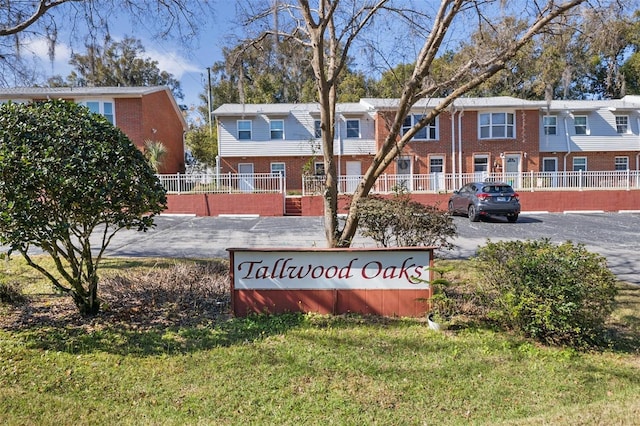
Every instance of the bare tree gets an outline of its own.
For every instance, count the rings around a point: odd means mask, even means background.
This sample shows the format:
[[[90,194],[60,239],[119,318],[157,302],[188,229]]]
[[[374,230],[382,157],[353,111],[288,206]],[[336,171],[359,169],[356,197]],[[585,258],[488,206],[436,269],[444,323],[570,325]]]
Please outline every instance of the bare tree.
[[[213,2],[209,0],[198,1],[180,0],[38,0],[29,1],[4,0],[0,9],[0,68],[3,72],[0,76],[0,84],[10,84],[10,74],[19,81],[27,83],[35,77],[28,72],[30,68],[27,59],[23,57],[24,43],[37,37],[42,37],[47,41],[49,57],[54,58],[57,45],[63,28],[68,30],[72,38],[82,34],[83,39],[78,41],[83,45],[92,44],[109,32],[109,25],[117,19],[121,20],[128,18],[139,28],[144,28],[150,32],[150,36],[160,38],[174,37],[183,41],[191,40],[211,15]]]
[[[313,52],[312,64],[320,104],[322,137],[326,178],[323,194],[324,200],[325,236],[330,247],[348,247],[356,232],[358,223],[358,200],[368,195],[376,180],[400,153],[413,136],[453,103],[455,99],[474,89],[505,68],[532,39],[542,33],[546,26],[574,10],[587,0],[507,2],[503,0],[442,0],[436,9],[430,10],[433,2],[418,2],[386,0],[318,0],[314,8],[308,0],[286,3],[282,0],[274,0],[268,6],[270,10],[251,10],[251,23],[272,18],[274,13],[278,14],[278,27],[265,30],[264,24],[256,38],[271,34],[298,41]],[[402,83],[402,95],[393,105],[395,112],[387,118],[389,132],[355,191],[344,227],[340,229],[338,219],[338,178],[333,151],[337,93],[339,75],[344,72],[351,48],[361,47],[364,35],[379,34],[376,30],[387,26],[389,35],[401,35],[406,40],[417,41],[415,58],[406,58],[406,63],[413,63],[413,70]],[[461,30],[467,37],[473,30],[488,37],[501,37],[501,43],[491,43],[491,47],[478,43],[475,55],[455,69],[444,81],[431,78],[432,65]],[[437,101],[409,131],[401,132],[403,122],[417,101],[437,97],[442,93],[448,93]],[[519,16],[523,26],[509,33],[502,31],[500,23],[511,16]],[[380,46],[374,46],[369,50],[388,60]],[[394,45],[390,48],[397,53],[400,48]],[[403,49],[403,54],[409,54],[411,49]],[[416,4],[422,9],[406,7]]]

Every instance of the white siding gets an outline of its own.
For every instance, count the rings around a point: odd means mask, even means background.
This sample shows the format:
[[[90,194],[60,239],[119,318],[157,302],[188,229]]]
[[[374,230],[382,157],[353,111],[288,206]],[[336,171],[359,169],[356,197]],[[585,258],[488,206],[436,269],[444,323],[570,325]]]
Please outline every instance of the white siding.
[[[314,121],[320,117],[305,110],[293,110],[287,115],[275,115],[271,117],[264,114],[258,114],[250,116],[235,117],[229,116],[219,117],[219,154],[223,157],[244,157],[322,155],[321,140],[314,137]],[[375,152],[374,127],[374,118],[367,114],[347,118],[360,120],[360,128],[361,138],[346,138],[345,122],[340,120],[337,126],[334,147],[334,154],[370,154]],[[270,118],[284,121],[285,140],[271,140],[269,122]],[[237,140],[237,123],[239,119],[252,121],[252,140]]]
[[[565,111],[558,111],[551,114],[557,116],[557,135],[545,135],[542,123],[542,113],[540,117],[540,152],[583,152],[606,151],[627,151],[640,150],[640,131],[639,127],[640,115],[633,111],[612,111],[603,108],[592,111],[575,112],[576,116],[587,116],[588,130],[588,135],[575,135],[574,118]],[[629,133],[624,134],[618,134],[616,128],[616,115],[623,115],[628,116]]]

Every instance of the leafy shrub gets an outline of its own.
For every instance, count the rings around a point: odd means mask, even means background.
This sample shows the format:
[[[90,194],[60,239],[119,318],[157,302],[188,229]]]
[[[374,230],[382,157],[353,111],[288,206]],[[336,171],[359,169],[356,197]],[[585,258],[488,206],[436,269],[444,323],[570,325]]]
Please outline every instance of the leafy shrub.
[[[390,198],[385,198],[373,195],[359,201],[358,209],[360,233],[364,236],[371,238],[383,247],[397,246],[401,247],[424,246],[431,246],[448,249],[452,248],[452,244],[448,239],[457,235],[456,227],[450,214],[446,212],[439,210],[437,206],[427,206],[412,200],[407,193],[399,193]]]
[[[587,251],[583,245],[567,242],[557,245],[546,239],[535,241],[519,241],[489,242],[479,250],[473,261],[477,268],[480,281],[488,297],[489,315],[501,325],[545,343],[558,344],[581,347],[597,343],[600,339],[606,318],[612,312],[616,288],[616,278],[606,265],[606,261],[602,256]]]
[[[0,280],[0,303],[12,304],[16,304],[21,303],[25,301],[25,297],[22,293],[18,284],[7,282]]]

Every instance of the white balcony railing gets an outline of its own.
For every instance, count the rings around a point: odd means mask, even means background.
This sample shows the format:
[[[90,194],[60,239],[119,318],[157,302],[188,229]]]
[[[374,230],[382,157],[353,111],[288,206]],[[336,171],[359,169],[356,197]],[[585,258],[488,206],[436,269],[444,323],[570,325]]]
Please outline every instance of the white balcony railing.
[[[373,186],[372,193],[392,193],[401,189],[411,192],[434,193],[442,193],[451,192],[467,183],[475,181],[501,181],[506,182],[513,186],[515,190],[522,191],[592,190],[623,190],[640,189],[640,171],[602,171],[548,172],[498,173],[483,172],[460,174],[435,173],[431,174],[382,174]],[[303,195],[309,195],[321,193],[325,180],[324,176],[303,176]],[[340,193],[352,193],[355,189],[363,176],[340,176],[338,182],[338,189]]]
[[[262,173],[244,174],[236,174],[228,173],[224,174],[206,173],[181,174],[162,174],[157,176],[168,193],[173,194],[226,193],[282,193],[286,190],[283,176],[279,174]]]
[[[435,173],[431,174],[384,174],[379,177],[371,192],[376,193],[391,193],[401,189],[417,193],[447,193],[459,188],[464,184],[475,181],[503,181],[509,183],[518,191],[596,190],[608,190],[612,189],[623,190],[640,189],[640,171],[580,171],[576,172],[535,172],[513,173],[491,173],[485,172],[458,174]],[[157,175],[167,192],[172,194],[191,193],[286,193],[285,179],[280,175],[268,173],[240,174],[190,173],[188,174],[167,174]],[[325,176],[302,176],[302,195],[321,194],[325,180]],[[343,175],[338,177],[338,191],[344,194],[353,193],[363,176],[357,175]]]

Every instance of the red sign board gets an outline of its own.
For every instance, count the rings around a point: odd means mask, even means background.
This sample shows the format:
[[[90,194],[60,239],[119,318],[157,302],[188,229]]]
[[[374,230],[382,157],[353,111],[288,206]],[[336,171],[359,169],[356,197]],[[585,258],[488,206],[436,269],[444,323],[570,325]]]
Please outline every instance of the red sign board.
[[[350,312],[391,316],[423,316],[427,309],[426,301],[431,295],[430,282],[432,277],[433,249],[423,247],[380,249],[230,249],[231,289],[234,314],[239,317],[252,312],[276,312],[297,311],[340,314]]]

